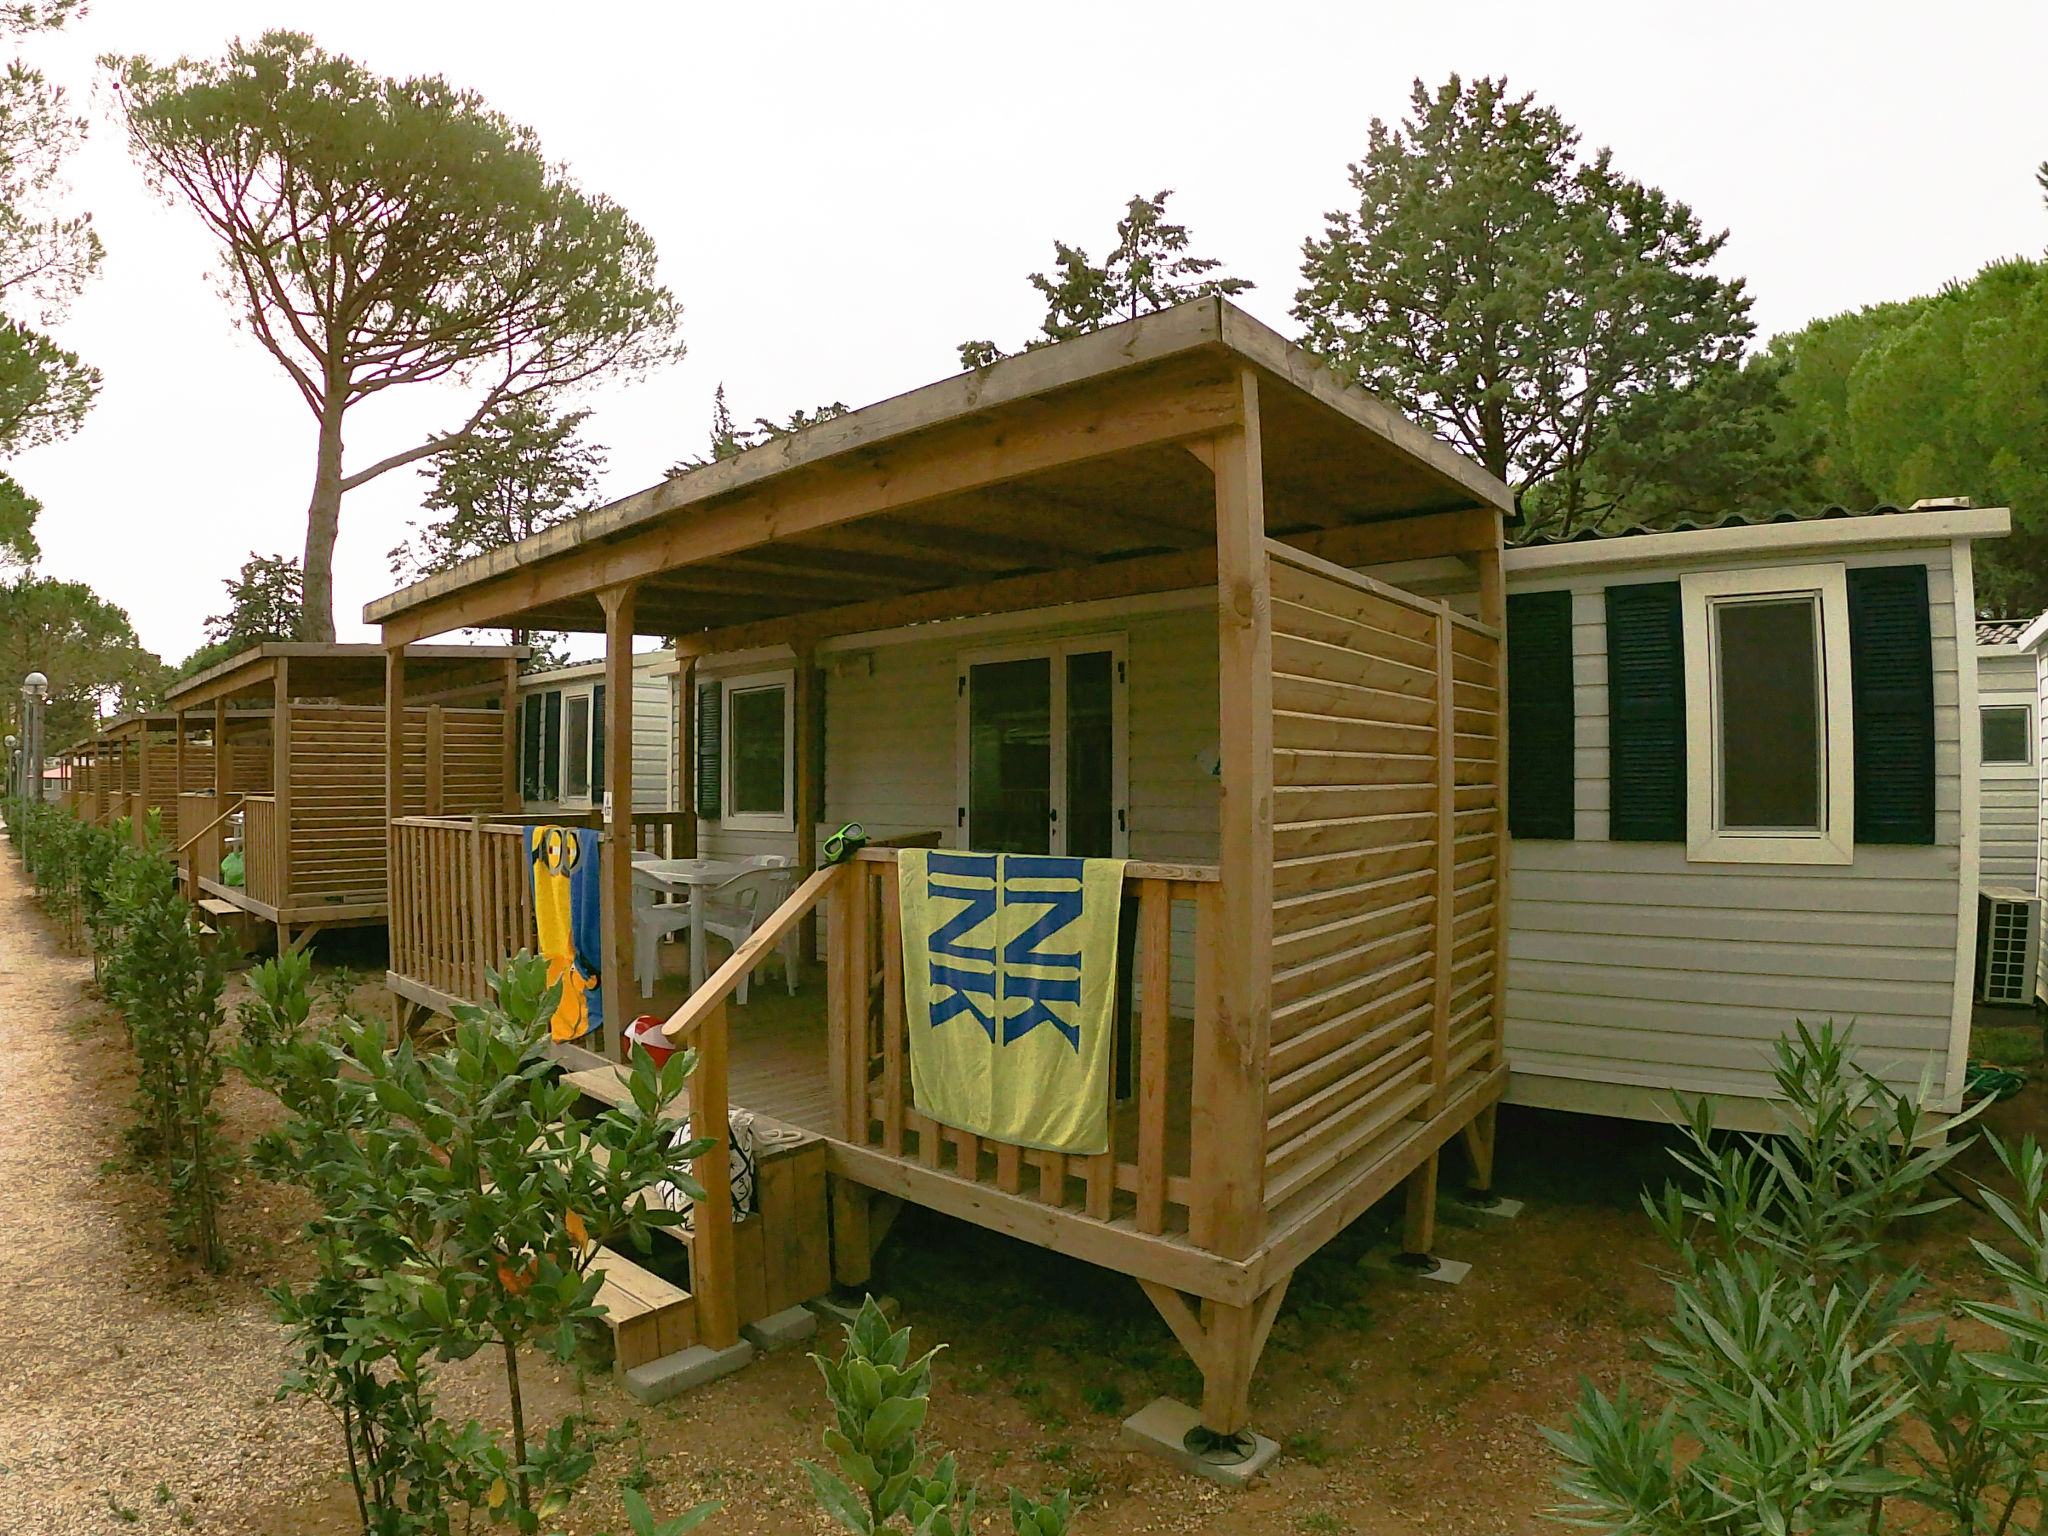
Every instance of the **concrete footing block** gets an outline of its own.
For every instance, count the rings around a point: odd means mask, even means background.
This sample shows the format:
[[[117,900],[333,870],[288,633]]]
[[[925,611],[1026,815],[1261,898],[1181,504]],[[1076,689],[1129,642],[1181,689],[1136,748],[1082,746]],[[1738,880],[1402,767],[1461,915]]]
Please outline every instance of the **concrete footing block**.
[[[850,1326],[856,1322],[866,1297],[865,1293],[849,1295],[834,1292],[805,1302],[803,1306],[816,1315],[818,1320]],[[893,1322],[897,1317],[900,1307],[896,1298],[889,1296],[874,1297],[884,1315]]]
[[[1497,1230],[1511,1226],[1524,1210],[1524,1202],[1510,1197],[1495,1197],[1486,1203],[1476,1203],[1471,1199],[1452,1196],[1439,1200],[1438,1217],[1444,1222],[1464,1228],[1479,1230]]]
[[[744,1325],[741,1330],[742,1336],[763,1354],[796,1345],[810,1339],[818,1332],[819,1316],[805,1306],[799,1305]]]
[[[754,1359],[755,1347],[744,1339],[728,1348],[717,1350],[701,1345],[667,1355],[626,1371],[623,1378],[626,1390],[639,1402],[650,1405],[665,1401],[693,1388],[737,1371]]]
[[[1277,1443],[1249,1430],[1250,1452],[1191,1449],[1188,1436],[1201,1425],[1198,1410],[1171,1398],[1159,1397],[1123,1422],[1119,1439],[1126,1446],[1163,1457],[1184,1471],[1232,1487],[1241,1487],[1260,1474],[1279,1452]]]
[[[1456,1286],[1464,1282],[1472,1272],[1473,1266],[1468,1262],[1432,1254],[1430,1267],[1418,1267],[1392,1246],[1371,1250],[1361,1262],[1361,1267],[1372,1273],[1390,1278],[1421,1284]]]

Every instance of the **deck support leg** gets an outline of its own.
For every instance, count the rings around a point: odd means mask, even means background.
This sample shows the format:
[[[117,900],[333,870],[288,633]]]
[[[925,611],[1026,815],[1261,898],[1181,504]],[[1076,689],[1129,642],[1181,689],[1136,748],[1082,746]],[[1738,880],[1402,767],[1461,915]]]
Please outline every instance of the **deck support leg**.
[[[1470,1172],[1466,1187],[1470,1193],[1481,1195],[1490,1194],[1492,1187],[1498,1104],[1490,1104],[1462,1129],[1461,1135],[1470,1163]]]
[[[830,1204],[832,1272],[835,1285],[853,1288],[864,1287],[871,1276],[873,1254],[878,1243],[871,1224],[872,1191],[841,1176],[832,1175]]]
[[[1411,1258],[1430,1255],[1434,1243],[1436,1212],[1436,1197],[1440,1152],[1432,1152],[1407,1180],[1405,1188],[1402,1245],[1403,1257]]]
[[[1202,1374],[1204,1387],[1199,1426],[1217,1439],[1240,1436],[1248,1426],[1250,1383],[1292,1275],[1282,1278],[1248,1306],[1225,1305],[1206,1298],[1194,1299],[1163,1283],[1140,1279],[1139,1284]]]

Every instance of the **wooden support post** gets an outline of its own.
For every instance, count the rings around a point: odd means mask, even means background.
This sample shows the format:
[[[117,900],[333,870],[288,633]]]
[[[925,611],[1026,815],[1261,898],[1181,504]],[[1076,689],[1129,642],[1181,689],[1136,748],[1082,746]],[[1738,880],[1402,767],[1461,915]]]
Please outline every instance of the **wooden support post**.
[[[138,842],[142,841],[146,826],[147,813],[151,806],[150,761],[148,717],[146,713],[141,716],[137,727],[138,753],[136,817]]]
[[[628,990],[631,986],[635,1013],[641,996],[633,979],[635,962],[632,912],[633,720],[633,650],[635,609],[633,585],[624,584],[604,589],[598,594],[605,614],[606,753],[603,792],[609,816],[604,856],[602,982],[605,1057],[619,1060],[622,1032],[628,1020]]]
[[[1507,729],[1508,661],[1505,585],[1501,552],[1497,546],[1480,554],[1480,618],[1500,631],[1495,668],[1495,743],[1494,788],[1495,827],[1493,900],[1492,1049],[1487,1065],[1489,1071],[1505,1062],[1504,1040],[1507,999],[1511,842],[1508,817],[1508,734]],[[1490,1109],[1487,1163],[1490,1182],[1492,1137]]]
[[[431,817],[445,815],[445,714],[443,706],[434,703],[426,709],[424,751],[425,795],[424,814]]]
[[[1471,1164],[1467,1188],[1473,1194],[1489,1194],[1492,1188],[1495,1144],[1498,1103],[1486,1106],[1460,1132]]]
[[[219,814],[232,790],[232,758],[227,744],[226,700],[218,697],[213,703],[213,732],[215,813]]]
[[[1437,614],[1434,625],[1437,678],[1435,688],[1436,748],[1433,979],[1429,1073],[1430,1096],[1416,1111],[1417,1118],[1433,1118],[1444,1110],[1448,1093],[1452,962],[1454,945],[1456,743],[1452,638],[1449,610]]]
[[[510,658],[505,662],[504,691],[501,701],[504,718],[503,773],[501,809],[508,813],[517,814],[523,810],[523,795],[520,781],[521,749],[521,721],[518,685],[520,663],[517,658]]]
[[[831,1252],[833,1280],[838,1286],[863,1287],[870,1278],[872,1257],[878,1245],[871,1229],[871,1191],[838,1175],[831,1175]]]
[[[679,858],[698,857],[698,827],[696,813],[696,745],[695,741],[696,713],[695,685],[697,658],[693,655],[679,658],[675,682],[676,736],[677,761],[675,782],[676,810],[682,817],[677,832],[679,843],[671,849],[671,856]]]
[[[815,648],[806,642],[795,649],[795,696],[792,704],[795,722],[794,824],[796,831],[795,852],[799,883],[816,870],[818,861],[818,824],[822,816],[821,754],[823,744],[818,738],[821,723],[820,696],[824,679],[816,667]],[[807,967],[817,951],[817,920],[814,912],[804,918],[795,947],[802,967]]]
[[[1440,1153],[1433,1151],[1408,1178],[1405,1185],[1402,1248],[1405,1254],[1423,1255],[1432,1252],[1435,1227],[1438,1173]]]
[[[832,1123],[831,1134],[842,1141],[855,1139],[851,1103],[853,1064],[859,1054],[856,1035],[864,1029],[855,1005],[853,978],[860,965],[852,949],[853,915],[864,873],[858,861],[840,866],[832,889],[823,902],[827,919],[827,974],[826,978],[828,1081]]]
[[[1217,1436],[1234,1436],[1244,1431],[1249,1423],[1249,1386],[1292,1277],[1285,1275],[1248,1306],[1230,1306],[1204,1298],[1195,1303],[1171,1286],[1140,1278],[1139,1284],[1202,1374],[1204,1386],[1200,1415],[1201,1426]]]
[[[707,1195],[694,1203],[691,1286],[696,1302],[700,1340],[714,1350],[729,1348],[739,1340],[729,1154],[728,1067],[728,1012],[722,1001],[705,1020],[696,1038],[697,1064],[688,1081],[692,1135],[711,1138],[714,1145],[695,1160],[691,1171]]]
[[[278,657],[274,678],[272,732],[272,792],[274,799],[272,847],[274,851],[275,901],[281,911],[292,906],[295,892],[292,828],[292,718],[289,657]],[[279,925],[280,946],[290,939],[284,922]]]
[[[187,788],[187,751],[185,717],[183,709],[173,710],[174,732],[174,773],[175,779],[174,796],[181,796]]]
[[[1273,845],[1272,748],[1272,638],[1257,373],[1248,368],[1239,371],[1242,423],[1215,435],[1213,442],[1217,530],[1220,725],[1220,921],[1205,927],[1214,992],[1198,1021],[1195,1041],[1191,1221],[1192,1241],[1235,1259],[1255,1252],[1264,1234],[1265,1095],[1272,988]]]
[[[386,712],[384,786],[387,850],[387,902],[398,875],[397,830],[394,824],[404,815],[404,746],[405,654],[403,646],[386,646],[385,651],[385,679],[384,700]]]

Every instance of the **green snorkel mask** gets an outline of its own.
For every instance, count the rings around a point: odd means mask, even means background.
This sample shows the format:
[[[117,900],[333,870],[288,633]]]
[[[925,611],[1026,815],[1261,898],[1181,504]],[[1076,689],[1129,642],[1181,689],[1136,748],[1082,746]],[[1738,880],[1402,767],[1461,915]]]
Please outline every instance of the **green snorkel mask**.
[[[858,823],[847,823],[827,839],[823,846],[824,861],[828,865],[837,865],[846,861],[866,845],[867,839],[862,825]]]

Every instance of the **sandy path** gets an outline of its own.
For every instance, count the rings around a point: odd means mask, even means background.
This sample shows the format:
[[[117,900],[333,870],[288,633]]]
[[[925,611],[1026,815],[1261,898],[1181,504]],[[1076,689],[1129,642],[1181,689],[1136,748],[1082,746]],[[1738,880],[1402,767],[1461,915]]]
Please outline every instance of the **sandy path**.
[[[118,1151],[130,1086],[116,1022],[96,1017],[89,958],[63,954],[9,851],[0,860],[0,1081],[0,1423],[0,1531],[59,1536],[88,1532],[244,1531],[248,1505],[328,1475],[335,1439],[316,1408],[272,1401],[286,1354],[254,1281],[245,1275],[216,1281],[196,1277],[164,1247],[157,1196],[138,1179],[99,1171]]]

